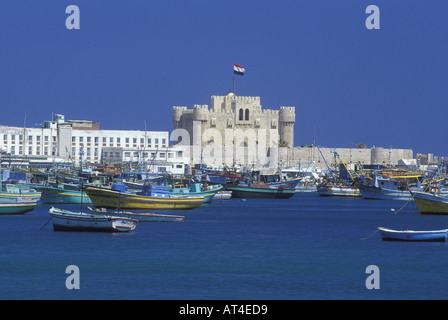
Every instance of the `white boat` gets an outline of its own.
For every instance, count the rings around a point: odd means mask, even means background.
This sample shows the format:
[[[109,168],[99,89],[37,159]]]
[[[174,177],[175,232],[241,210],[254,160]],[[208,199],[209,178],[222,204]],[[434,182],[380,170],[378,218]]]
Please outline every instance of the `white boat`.
[[[216,200],[229,200],[232,196],[232,191],[227,191],[228,190],[224,191],[220,191],[216,194],[215,195],[213,199]]]
[[[337,196],[342,197],[340,196],[347,197],[360,197],[362,196],[358,188],[354,186],[338,185],[322,184],[324,185],[318,185],[317,187],[317,191],[320,196]]]
[[[112,232],[125,232],[134,230],[138,223],[137,220],[127,218],[105,215],[101,215],[89,213],[76,212],[50,207],[49,212],[53,222],[53,231],[89,231]]]
[[[116,209],[95,208],[87,207],[91,212],[98,215],[108,215],[118,217],[133,219],[137,220],[139,222],[183,222],[185,218],[184,216],[172,215],[163,214],[159,214],[144,212],[133,212]]]
[[[448,234],[448,229],[436,230],[428,231],[400,230],[395,230],[379,227],[381,234],[383,240],[396,241],[440,241],[445,242]]]

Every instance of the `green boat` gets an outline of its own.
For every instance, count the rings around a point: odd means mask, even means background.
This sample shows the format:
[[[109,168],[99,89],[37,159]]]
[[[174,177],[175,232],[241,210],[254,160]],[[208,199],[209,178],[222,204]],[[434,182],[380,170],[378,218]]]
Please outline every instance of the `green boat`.
[[[18,197],[22,197],[23,199],[30,200],[39,200],[42,194],[29,186],[31,185],[19,183],[4,183],[1,185],[0,196],[0,197],[13,198]]]
[[[21,214],[34,210],[37,204],[38,200],[24,200],[23,198],[19,197],[14,197],[6,198],[8,197],[3,197],[1,198],[0,199],[0,214],[2,215],[13,214]]]
[[[200,183],[190,183],[189,187],[184,185],[179,184],[175,184],[170,186],[170,197],[174,197],[178,195],[185,196],[200,197],[204,196],[203,203],[211,203],[214,197],[219,191],[223,190],[222,185],[203,185]]]
[[[41,202],[45,204],[82,204],[80,203],[88,204],[92,204],[91,200],[87,194],[81,190],[81,186],[79,184],[61,183],[54,183],[50,182],[45,185],[37,187],[36,188],[37,191],[41,192]]]

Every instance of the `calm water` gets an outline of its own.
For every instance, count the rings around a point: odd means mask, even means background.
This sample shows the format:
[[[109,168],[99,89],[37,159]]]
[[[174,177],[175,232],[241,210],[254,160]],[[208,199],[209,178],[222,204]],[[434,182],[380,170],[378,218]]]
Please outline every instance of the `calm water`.
[[[40,230],[49,221],[48,205],[38,205],[37,209],[25,215],[11,216],[0,216],[0,299],[214,299],[418,299],[447,299],[448,243],[421,243],[383,242],[375,229],[379,226],[401,229],[409,228],[423,230],[448,228],[448,216],[421,216],[412,202],[396,215],[391,209],[399,210],[405,202],[320,197],[312,194],[298,194],[287,200],[237,199],[216,202],[190,211],[168,212],[187,216],[184,223],[140,223],[133,232],[116,234],[77,232],[53,232],[51,222]],[[65,270],[68,265],[77,265],[80,270],[80,290],[68,290],[65,286],[66,275]],[[366,290],[366,267],[370,265],[377,265],[380,270],[380,290]],[[78,210],[79,206],[67,205],[63,208]]]

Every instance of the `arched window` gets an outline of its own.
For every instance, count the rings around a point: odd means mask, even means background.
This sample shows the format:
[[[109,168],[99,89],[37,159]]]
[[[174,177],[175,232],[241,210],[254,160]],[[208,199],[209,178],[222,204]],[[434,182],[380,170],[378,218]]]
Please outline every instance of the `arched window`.
[[[243,117],[243,109],[240,109],[239,112],[239,120],[244,120]]]
[[[249,120],[249,109],[246,109],[245,112],[245,119],[246,121]]]

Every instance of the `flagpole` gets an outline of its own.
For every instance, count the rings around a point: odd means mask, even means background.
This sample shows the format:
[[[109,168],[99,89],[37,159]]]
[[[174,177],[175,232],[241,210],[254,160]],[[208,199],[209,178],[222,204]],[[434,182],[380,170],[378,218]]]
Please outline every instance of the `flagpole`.
[[[233,92],[235,95],[235,73],[233,73]]]

